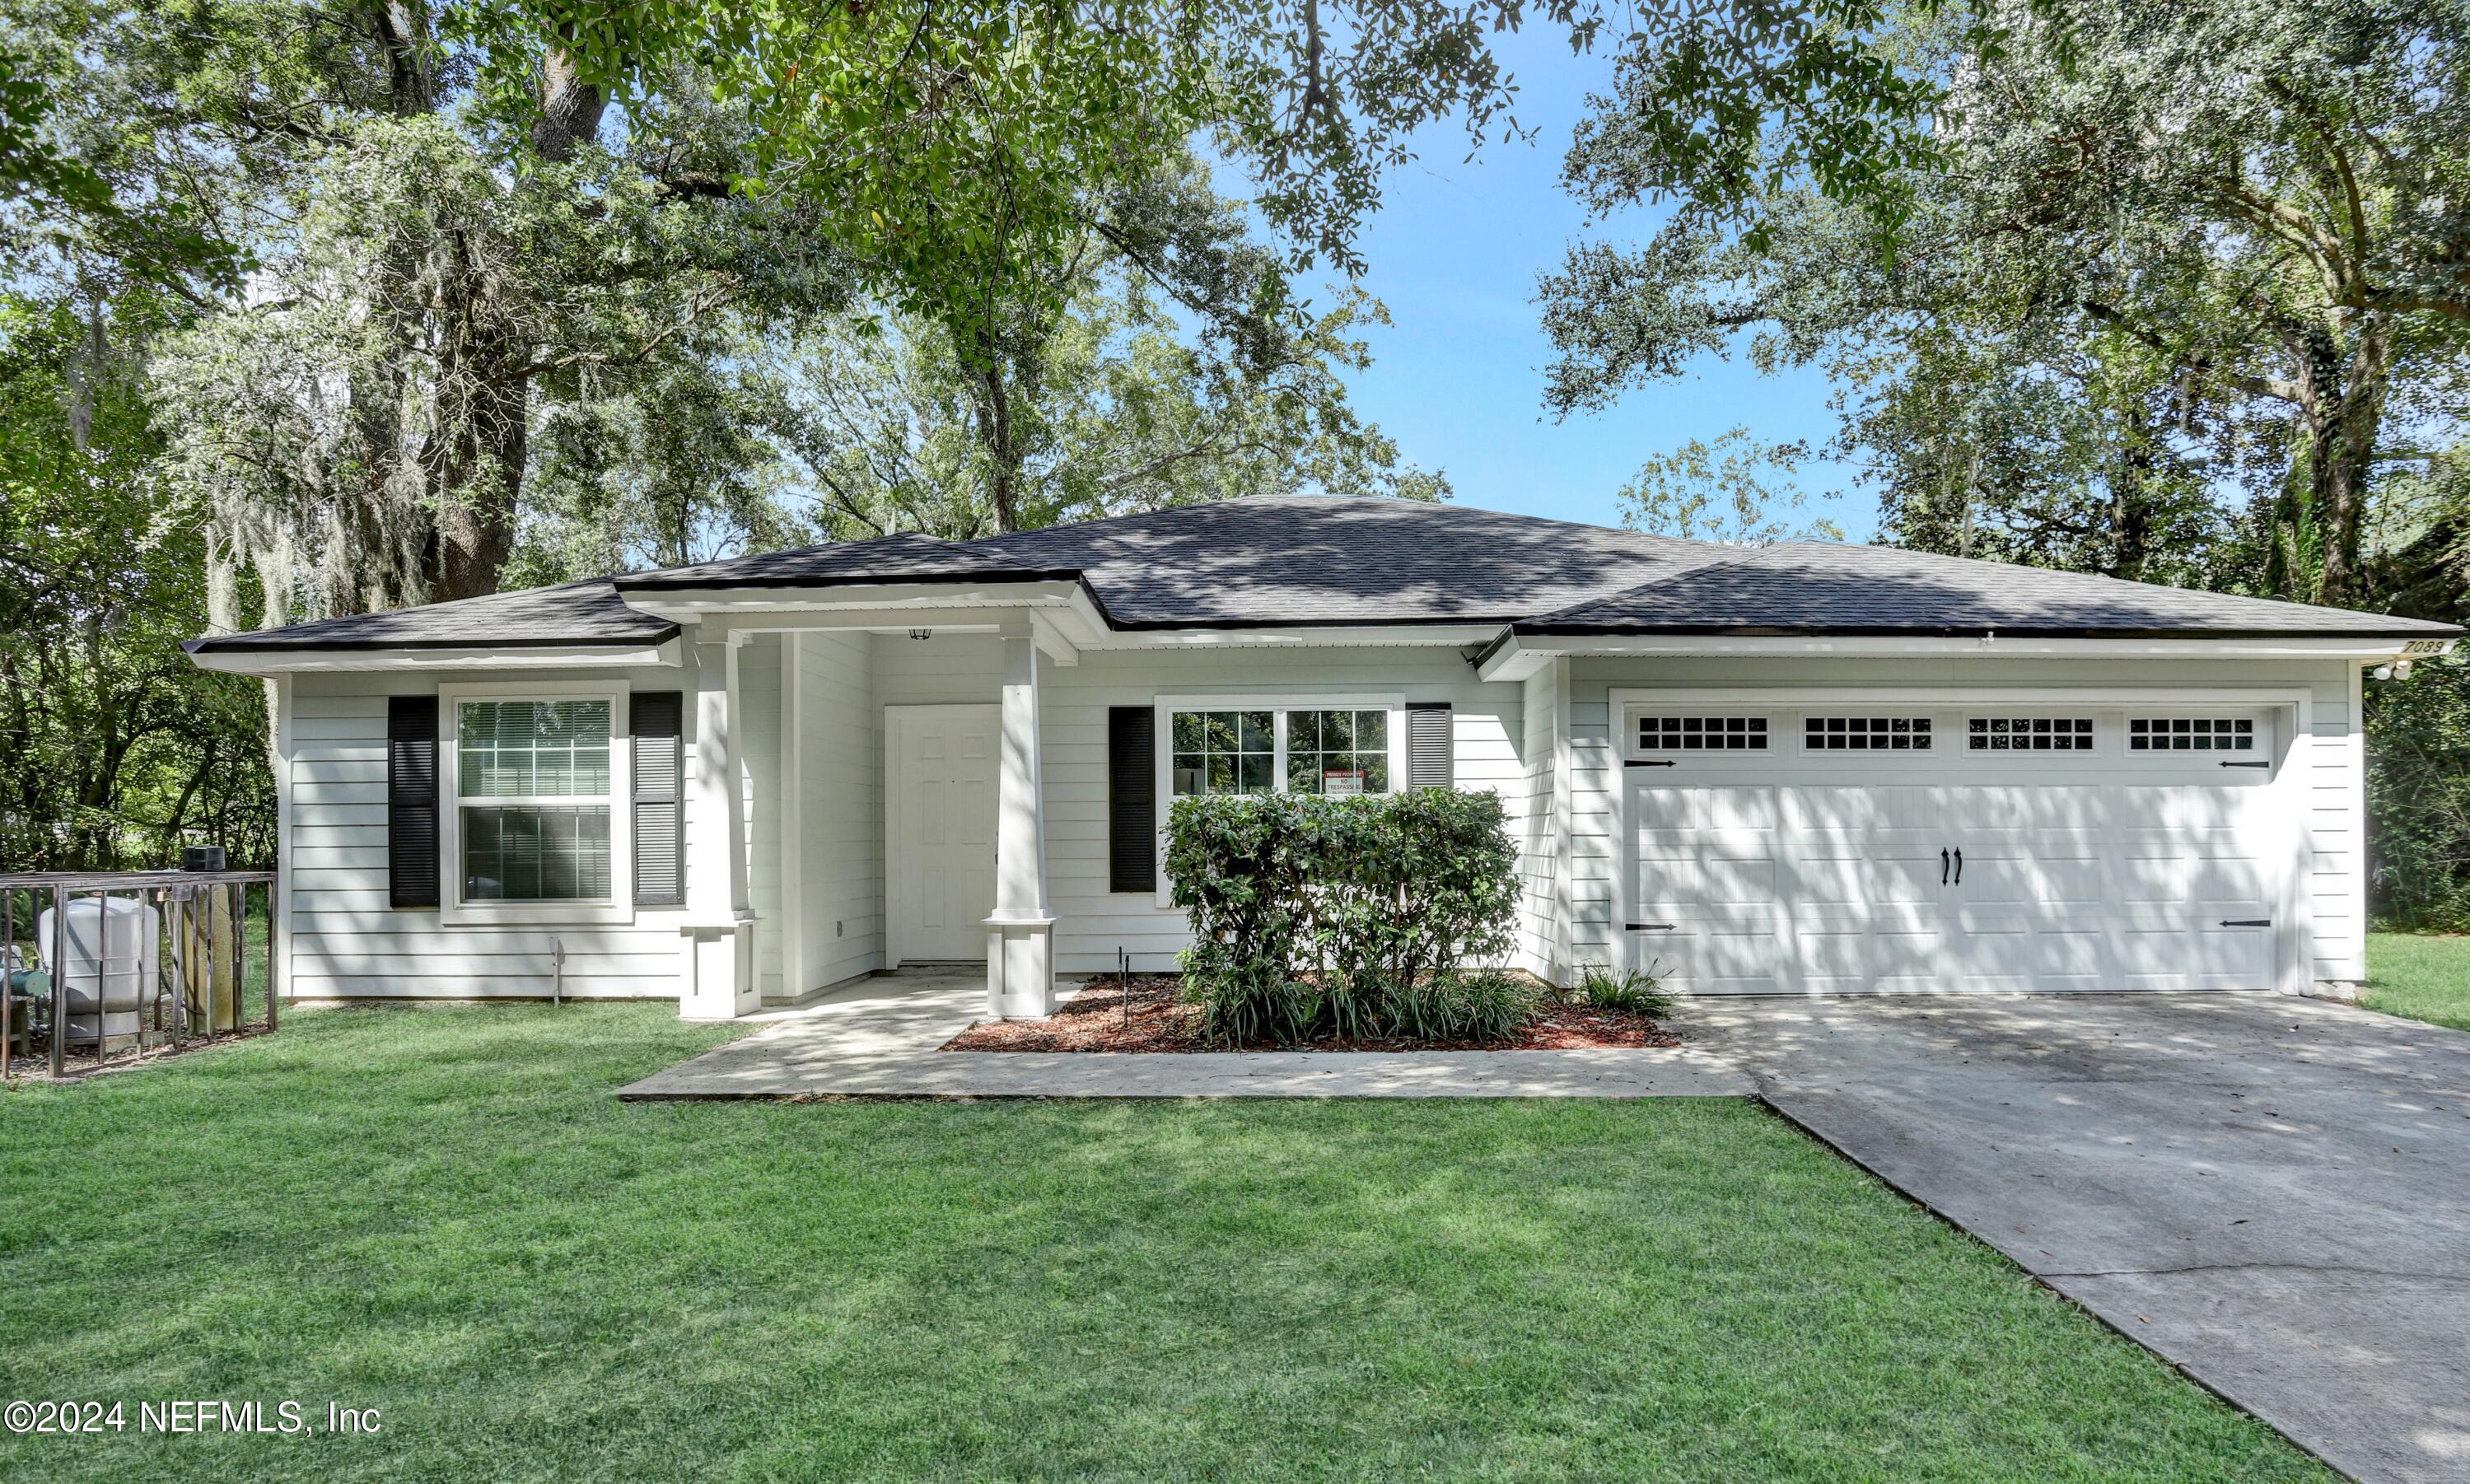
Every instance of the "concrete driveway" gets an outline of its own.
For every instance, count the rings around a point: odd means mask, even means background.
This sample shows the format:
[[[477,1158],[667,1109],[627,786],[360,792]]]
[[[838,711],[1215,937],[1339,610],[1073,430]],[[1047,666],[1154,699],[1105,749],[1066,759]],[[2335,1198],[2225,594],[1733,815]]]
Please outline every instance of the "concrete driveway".
[[[1890,1183],[1994,1245],[2051,1285],[2354,1477],[2374,1480],[2470,1480],[2470,1037],[2327,1002],[2263,995],[1693,1002],[1674,1016],[1701,1049],[1736,1061],[1780,1110]]]

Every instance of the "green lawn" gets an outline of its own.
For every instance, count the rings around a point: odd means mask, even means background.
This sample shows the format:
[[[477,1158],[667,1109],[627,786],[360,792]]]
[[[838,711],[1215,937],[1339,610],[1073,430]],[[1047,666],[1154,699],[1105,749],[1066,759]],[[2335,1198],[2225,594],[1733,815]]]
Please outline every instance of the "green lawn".
[[[2359,1003],[2379,1011],[2461,1030],[2470,1030],[2470,937],[2370,934],[2367,946],[2368,982]]]
[[[351,1009],[295,1015],[273,1036],[81,1086],[0,1093],[0,1396],[127,1401],[131,1432],[114,1437],[0,1437],[0,1478],[228,1479],[1647,1477],[1700,1480],[2280,1479],[2327,1477],[2278,1439],[1745,1101],[618,1105],[608,1089],[725,1037],[649,1006]],[[180,1396],[381,1407],[377,1437],[135,1436],[135,1402]]]

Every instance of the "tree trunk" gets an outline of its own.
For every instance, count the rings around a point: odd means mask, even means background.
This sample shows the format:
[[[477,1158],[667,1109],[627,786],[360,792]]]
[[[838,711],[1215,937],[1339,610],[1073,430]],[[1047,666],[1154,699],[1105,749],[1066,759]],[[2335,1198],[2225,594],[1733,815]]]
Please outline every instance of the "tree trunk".
[[[2123,418],[2126,436],[2111,472],[2111,547],[2106,574],[2130,581],[2143,581],[2153,545],[2155,434],[2141,400],[2129,400]]]
[[[980,439],[991,461],[990,496],[998,533],[1007,534],[1020,530],[1019,491],[1021,454],[1016,445],[1010,400],[1000,365],[988,351],[988,361],[977,374],[982,391],[979,409]]]
[[[552,47],[545,57],[539,102],[541,110],[531,128],[531,141],[537,153],[545,160],[561,163],[570,160],[578,145],[594,139],[607,100],[599,87],[580,80],[572,55],[561,47]],[[571,23],[561,29],[561,35],[571,41],[573,30]]]
[[[2370,315],[2356,328],[2339,397],[2319,421],[2323,431],[2311,462],[2315,513],[2322,532],[2322,563],[2317,601],[2331,606],[2354,606],[2365,599],[2361,556],[2362,533],[2389,371],[2389,331],[2379,316]]]
[[[429,545],[426,580],[430,601],[445,601],[494,593],[516,539],[520,492],[528,452],[527,384],[519,379],[505,385],[485,387],[472,398],[439,487],[443,496]]]
[[[384,0],[365,12],[369,28],[384,54],[388,72],[388,107],[397,117],[413,117],[432,111],[436,104],[430,63],[431,38],[426,9],[415,0]]]

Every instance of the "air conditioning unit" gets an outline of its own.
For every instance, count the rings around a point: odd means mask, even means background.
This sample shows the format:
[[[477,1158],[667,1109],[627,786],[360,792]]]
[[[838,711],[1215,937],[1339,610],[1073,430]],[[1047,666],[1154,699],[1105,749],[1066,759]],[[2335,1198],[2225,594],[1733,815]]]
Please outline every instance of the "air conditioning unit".
[[[74,898],[65,905],[65,932],[58,931],[62,909],[45,909],[36,920],[36,946],[52,974],[55,1024],[63,1027],[68,1044],[92,1046],[101,1038],[135,1037],[142,1024],[142,1009],[156,995],[159,979],[159,915],[154,905],[107,895]]]

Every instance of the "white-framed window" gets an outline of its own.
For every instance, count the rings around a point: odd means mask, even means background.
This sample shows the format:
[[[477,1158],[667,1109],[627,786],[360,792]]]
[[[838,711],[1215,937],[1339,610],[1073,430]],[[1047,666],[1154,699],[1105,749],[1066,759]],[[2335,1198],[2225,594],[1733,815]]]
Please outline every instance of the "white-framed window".
[[[1162,696],[1155,700],[1157,735],[1167,743],[1158,749],[1157,822],[1161,837],[1174,798],[1225,793],[1309,792],[1341,796],[1392,794],[1406,778],[1405,697],[1391,694]],[[1171,901],[1171,887],[1161,871],[1157,899],[1162,906]]]
[[[1766,751],[1769,745],[1769,720],[1764,715],[1644,715],[1637,718],[1636,745],[1639,753],[1723,751]]]
[[[1173,792],[1178,796],[1271,792],[1277,773],[1277,712],[1268,709],[1232,708],[1223,710],[1188,710],[1172,713]]]
[[[1967,717],[1967,745],[1969,752],[2065,752],[2091,753],[2094,749],[2094,719],[2090,716],[1973,716]]]
[[[1321,705],[1181,702],[1161,706],[1169,746],[1168,797],[1279,791],[1337,795],[1388,794],[1403,775],[1403,703],[1338,698]]]
[[[1806,751],[1908,752],[1931,750],[1934,724],[1930,716],[1838,715],[1808,715],[1804,719],[1804,746]]]
[[[440,687],[440,789],[447,922],[597,922],[632,919],[630,765],[625,687],[593,684],[542,683]]]
[[[2251,717],[2211,716],[2131,716],[2128,722],[2128,748],[2130,753],[2252,753],[2257,741],[2256,723]]]
[[[1387,794],[1397,785],[1390,767],[1390,713],[1380,707],[1294,708],[1280,713],[1284,725],[1286,786],[1289,792],[1339,795]]]

